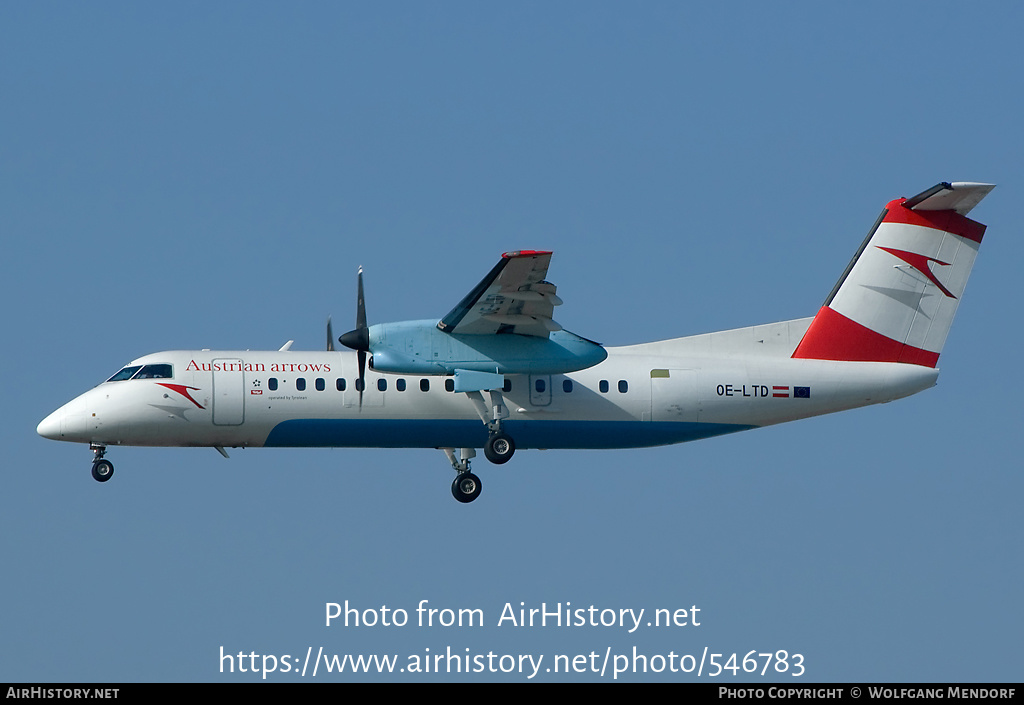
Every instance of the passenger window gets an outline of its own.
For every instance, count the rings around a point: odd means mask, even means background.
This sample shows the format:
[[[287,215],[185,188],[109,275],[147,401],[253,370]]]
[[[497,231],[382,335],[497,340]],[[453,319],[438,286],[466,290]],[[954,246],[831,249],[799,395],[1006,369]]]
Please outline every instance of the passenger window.
[[[621,393],[626,393],[628,388],[627,382],[624,380],[620,380],[618,383],[618,391]]]
[[[599,389],[601,393],[607,393],[609,390],[609,384],[607,380],[601,380],[599,384]]]
[[[325,380],[322,378],[317,378],[315,381],[315,387],[317,391],[325,391]]]
[[[512,383],[511,379],[505,379],[503,387],[503,393],[510,393],[512,390]]]
[[[573,389],[573,385],[572,380],[566,379],[562,382],[563,392],[567,393],[571,393]]]
[[[365,380],[358,378],[355,381],[355,387],[356,391],[360,392],[364,391],[365,387]]]
[[[450,392],[454,392],[454,380],[449,378],[445,380],[444,386],[446,391]]]
[[[296,381],[296,387],[297,391],[305,391],[306,387],[306,382],[304,378],[297,378]]]
[[[336,378],[336,387],[337,391],[341,391],[342,392],[346,390],[346,380],[343,378]]]
[[[406,391],[406,380],[403,378],[399,378],[396,382],[396,387],[397,391],[402,392]]]
[[[269,378],[268,383],[268,387],[270,391],[278,391],[278,378]]]
[[[387,390],[387,381],[384,377],[377,380],[377,387],[379,391],[383,392]]]
[[[544,393],[546,389],[546,384],[544,379],[537,379],[535,382],[535,388],[537,393]]]
[[[423,393],[429,391],[430,384],[429,379],[423,378],[420,381],[420,389]]]

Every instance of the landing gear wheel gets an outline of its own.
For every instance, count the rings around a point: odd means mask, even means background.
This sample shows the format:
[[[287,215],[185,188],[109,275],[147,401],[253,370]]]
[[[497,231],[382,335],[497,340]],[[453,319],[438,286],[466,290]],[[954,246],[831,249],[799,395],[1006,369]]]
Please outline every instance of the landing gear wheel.
[[[94,462],[92,466],[92,475],[95,480],[99,482],[106,482],[112,477],[114,468],[110,461],[103,459],[99,459]]]
[[[486,458],[491,462],[495,464],[502,464],[510,460],[515,451],[515,443],[511,437],[503,433],[498,432],[490,435],[484,447],[484,453]]]
[[[454,498],[460,502],[467,503],[474,501],[479,495],[481,491],[481,483],[478,477],[470,472],[465,472],[459,474],[452,483],[452,493]]]

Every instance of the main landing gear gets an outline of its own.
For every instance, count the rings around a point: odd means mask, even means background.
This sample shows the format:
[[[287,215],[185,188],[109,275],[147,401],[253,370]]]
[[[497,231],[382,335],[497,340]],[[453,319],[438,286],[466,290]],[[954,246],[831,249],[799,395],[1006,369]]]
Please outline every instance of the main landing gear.
[[[463,503],[467,503],[471,502],[477,498],[481,492],[482,486],[478,477],[474,474],[470,472],[466,472],[457,476],[452,485],[452,493],[456,500]]]
[[[454,498],[461,503],[468,503],[474,501],[480,494],[482,485],[478,477],[470,471],[470,459],[477,454],[474,448],[459,448],[459,457],[456,456],[456,448],[440,448],[448,458],[456,472],[456,477],[452,483],[451,490]]]
[[[104,459],[106,447],[98,445],[91,445],[90,447],[94,453],[94,461],[92,467],[92,475],[95,480],[99,482],[106,482],[112,477],[114,470],[113,464],[108,460]]]
[[[442,448],[456,473],[451,489],[454,498],[461,503],[469,503],[473,501],[480,495],[482,484],[478,476],[471,472],[470,465],[470,460],[476,456],[476,450],[472,448],[464,448],[458,449],[458,456],[455,448]],[[503,464],[511,458],[515,450],[515,444],[511,437],[501,432],[491,432],[484,448],[484,455],[491,462],[497,464]]]
[[[484,447],[484,453],[486,458],[491,462],[495,464],[503,464],[510,460],[515,451],[515,444],[512,438],[499,430],[491,432]]]
[[[484,455],[492,464],[504,464],[512,458],[516,448],[514,439],[502,430],[502,421],[508,417],[508,410],[504,403],[500,389],[487,390],[490,403],[485,400],[481,391],[472,391],[465,392],[489,432],[484,447]],[[477,454],[474,448],[461,448],[456,458],[456,448],[442,448],[456,472],[456,477],[452,484],[452,494],[458,502],[467,503],[474,501],[480,494],[482,485],[479,478],[470,471],[470,460]]]
[[[484,455],[491,463],[502,464],[510,460],[515,451],[515,444],[512,438],[502,430],[503,421],[508,418],[509,414],[500,389],[487,390],[489,397],[489,404],[480,391],[467,391],[467,398],[473,403],[474,407],[488,431],[488,438],[484,447]]]

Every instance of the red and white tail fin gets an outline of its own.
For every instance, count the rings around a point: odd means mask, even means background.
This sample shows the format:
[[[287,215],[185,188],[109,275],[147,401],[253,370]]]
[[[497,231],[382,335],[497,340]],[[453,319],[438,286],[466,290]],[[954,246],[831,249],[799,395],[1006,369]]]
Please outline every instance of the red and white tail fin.
[[[942,183],[910,199],[902,198],[889,202],[795,350],[793,357],[832,360],[900,362],[935,367],[987,227],[965,217],[995,186],[978,183]]]

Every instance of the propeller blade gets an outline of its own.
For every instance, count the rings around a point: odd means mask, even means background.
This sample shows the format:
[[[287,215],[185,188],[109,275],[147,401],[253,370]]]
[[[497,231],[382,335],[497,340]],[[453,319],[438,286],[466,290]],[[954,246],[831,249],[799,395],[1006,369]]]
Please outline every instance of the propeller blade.
[[[363,281],[363,270],[361,266],[358,271],[357,282],[357,306],[356,325],[355,329],[345,333],[339,338],[339,342],[343,345],[358,352],[358,360],[359,374],[356,384],[360,397],[359,405],[361,409],[365,384],[365,378],[366,356],[369,351],[369,330],[367,325]]]
[[[353,330],[343,334],[339,339],[340,343],[351,349],[365,352],[369,350],[369,333],[366,321],[366,315],[363,282],[363,271],[361,266],[358,271],[357,305],[356,326]]]
[[[327,338],[327,351],[335,351],[334,340],[332,328],[332,321],[329,315],[327,322],[327,330],[326,334]]]
[[[362,350],[357,351],[359,375],[357,382],[357,387],[359,394],[359,407],[361,411],[363,399],[363,394],[365,387],[365,375],[366,357],[367,353]]]
[[[367,329],[363,281],[363,270],[360,265],[358,272],[357,279],[358,284],[357,293],[357,308],[356,329]]]

